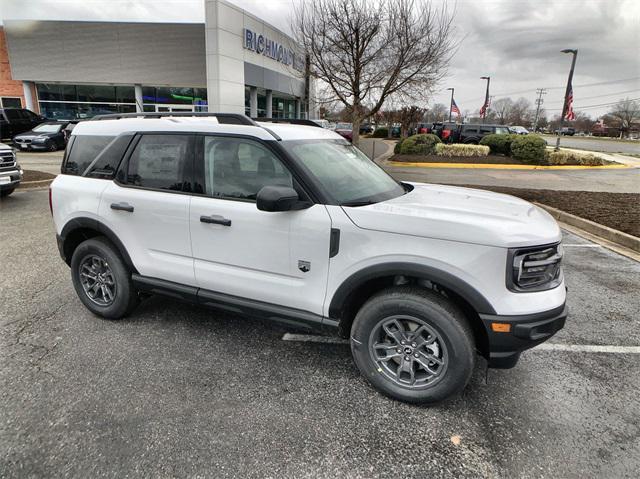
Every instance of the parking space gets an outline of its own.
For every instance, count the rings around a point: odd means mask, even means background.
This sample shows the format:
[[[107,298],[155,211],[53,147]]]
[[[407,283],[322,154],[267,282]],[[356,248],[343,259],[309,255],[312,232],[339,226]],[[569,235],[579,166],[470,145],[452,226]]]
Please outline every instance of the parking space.
[[[95,318],[83,307],[73,291],[68,268],[58,257],[46,190],[20,191],[0,203],[0,295],[0,477],[60,476],[352,477],[636,477],[640,466],[640,400],[640,356],[633,347],[640,346],[640,264],[576,236],[565,233],[566,272],[571,312],[566,328],[551,340],[553,344],[620,346],[615,354],[551,348],[528,351],[514,370],[487,370],[480,364],[463,396],[433,408],[411,406],[383,398],[363,381],[351,359],[348,345],[310,341],[282,341],[287,329],[241,317],[222,314],[161,297],[146,299],[130,318],[115,323]]]

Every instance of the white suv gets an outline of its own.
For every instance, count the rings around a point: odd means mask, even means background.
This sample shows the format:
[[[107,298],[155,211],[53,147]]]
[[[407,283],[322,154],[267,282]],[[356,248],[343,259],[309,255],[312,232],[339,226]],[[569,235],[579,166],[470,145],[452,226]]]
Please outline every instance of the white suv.
[[[246,315],[280,321],[312,330],[330,332],[349,338],[353,357],[364,377],[381,392],[407,402],[434,403],[461,391],[469,380],[478,353],[487,359],[490,367],[513,367],[522,351],[547,339],[564,326],[566,315],[560,228],[542,209],[514,197],[464,188],[395,181],[340,135],[325,129],[299,123],[256,122],[244,116],[228,114],[185,114],[109,115],[79,124],[73,131],[63,160],[62,173],[51,185],[50,197],[60,253],[71,269],[74,287],[85,306],[99,316],[115,320],[131,313],[142,294],[157,293]]]

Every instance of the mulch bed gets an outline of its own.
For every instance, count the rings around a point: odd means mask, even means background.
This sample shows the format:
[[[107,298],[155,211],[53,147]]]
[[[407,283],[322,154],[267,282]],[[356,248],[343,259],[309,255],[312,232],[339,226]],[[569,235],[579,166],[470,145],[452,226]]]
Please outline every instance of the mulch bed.
[[[475,156],[460,156],[448,157],[433,155],[396,155],[391,156],[390,161],[425,163],[465,163],[488,164],[512,164],[519,165],[526,164],[521,161],[513,158],[501,155]]]
[[[23,170],[24,176],[21,185],[26,182],[46,180],[52,180],[57,176],[52,174],[44,172],[29,170]],[[38,185],[33,186],[42,186],[42,184]],[[26,185],[27,188],[30,185]]]
[[[640,237],[640,194],[579,191],[563,191],[526,189],[491,186],[467,185],[455,185],[487,190],[516,196],[528,201],[533,201],[547,205],[595,222],[635,236]]]

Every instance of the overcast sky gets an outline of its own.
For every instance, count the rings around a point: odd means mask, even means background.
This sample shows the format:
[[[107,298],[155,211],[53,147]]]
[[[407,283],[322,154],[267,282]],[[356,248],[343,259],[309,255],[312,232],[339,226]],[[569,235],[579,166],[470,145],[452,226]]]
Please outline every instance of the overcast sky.
[[[494,100],[506,95],[516,98],[523,96],[533,102],[536,88],[546,87],[545,105],[550,115],[559,114],[571,56],[560,53],[563,48],[577,48],[579,52],[574,79],[574,109],[596,116],[608,111],[608,104],[625,97],[640,99],[640,0],[459,0],[439,2],[455,12],[457,35],[462,44],[449,69],[449,75],[432,98],[424,101],[449,103],[447,87],[455,87],[457,105],[464,111],[477,112],[483,101],[485,83],[478,77],[491,75],[491,90]],[[204,22],[204,0],[0,0],[0,18],[20,19]],[[230,0],[286,32],[290,32],[289,16],[294,0]]]

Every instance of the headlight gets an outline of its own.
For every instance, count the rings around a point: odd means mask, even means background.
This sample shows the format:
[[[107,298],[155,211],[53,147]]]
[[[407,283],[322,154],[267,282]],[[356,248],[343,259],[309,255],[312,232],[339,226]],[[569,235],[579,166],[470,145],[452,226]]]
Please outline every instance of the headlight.
[[[560,243],[553,245],[548,245],[539,247],[510,249],[508,254],[507,275],[507,286],[509,290],[519,292],[528,292],[548,290],[557,287],[563,281],[563,275],[561,263],[564,252]]]

